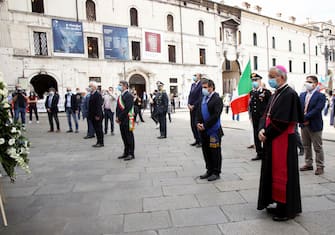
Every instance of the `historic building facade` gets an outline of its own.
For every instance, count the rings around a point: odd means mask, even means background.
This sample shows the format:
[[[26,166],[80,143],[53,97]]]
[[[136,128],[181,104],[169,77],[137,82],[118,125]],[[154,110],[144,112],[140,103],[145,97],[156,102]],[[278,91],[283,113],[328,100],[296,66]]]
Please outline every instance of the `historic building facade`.
[[[145,90],[148,94],[155,89],[157,81],[162,81],[168,93],[173,93],[185,103],[192,79],[192,75],[199,72],[215,81],[218,93],[229,92],[236,86],[241,72],[250,58],[253,70],[266,78],[266,72],[273,64],[282,64],[290,69],[290,81],[300,88],[306,73],[324,74],[324,57],[316,51],[316,36],[320,31],[265,16],[241,9],[205,0],[120,0],[1,0],[0,5],[0,68],[8,84],[13,88],[16,83],[21,83],[24,88],[33,89],[41,96],[51,86],[56,87],[61,95],[68,87],[84,89],[90,80],[97,81],[104,88],[117,85],[119,80],[124,79],[141,94]]]

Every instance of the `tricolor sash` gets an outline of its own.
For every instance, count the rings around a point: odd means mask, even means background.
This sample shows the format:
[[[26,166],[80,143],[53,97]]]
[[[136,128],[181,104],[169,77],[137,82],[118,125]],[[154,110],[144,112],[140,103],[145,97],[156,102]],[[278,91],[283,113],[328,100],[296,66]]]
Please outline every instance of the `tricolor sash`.
[[[128,113],[129,123],[129,131],[133,131],[135,128],[134,111],[134,106],[132,106],[132,107]],[[125,105],[123,99],[122,100],[122,95],[120,95],[118,101],[118,105],[122,112],[125,108]]]
[[[210,128],[206,129],[206,132],[207,134],[210,138],[210,142],[209,147],[212,148],[218,148],[220,147],[220,143],[218,133],[219,128],[221,128],[221,126],[220,117],[217,122]],[[201,110],[204,121],[207,121],[210,117],[210,115],[208,109],[208,105],[206,101],[206,96],[204,96],[202,102]]]

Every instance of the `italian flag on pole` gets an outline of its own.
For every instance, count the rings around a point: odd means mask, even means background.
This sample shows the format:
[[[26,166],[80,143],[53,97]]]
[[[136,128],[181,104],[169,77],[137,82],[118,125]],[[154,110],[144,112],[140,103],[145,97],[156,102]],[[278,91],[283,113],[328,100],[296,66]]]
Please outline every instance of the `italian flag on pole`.
[[[249,93],[252,89],[252,82],[250,78],[251,74],[251,71],[250,60],[249,60],[241,76],[240,80],[238,84],[238,96],[234,97],[232,101],[231,102],[231,107],[233,114],[238,114],[242,112],[248,111],[249,95]]]

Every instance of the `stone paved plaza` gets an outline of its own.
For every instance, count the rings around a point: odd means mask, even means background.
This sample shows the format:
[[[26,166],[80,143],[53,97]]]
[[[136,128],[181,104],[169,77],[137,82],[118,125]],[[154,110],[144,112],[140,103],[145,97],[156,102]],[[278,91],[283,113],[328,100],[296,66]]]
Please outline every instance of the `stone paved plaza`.
[[[125,162],[116,158],[122,153],[121,140],[118,127],[115,136],[105,135],[105,147],[97,149],[91,147],[95,140],[83,140],[85,123],[80,121],[80,134],[66,134],[67,126],[64,115],[61,119],[61,133],[47,133],[48,127],[46,117],[42,117],[41,124],[28,124],[27,133],[32,143],[30,156],[32,175],[27,175],[19,171],[16,184],[10,184],[7,178],[0,178],[7,198],[5,206],[8,218],[9,225],[6,229],[0,223],[0,235],[55,235],[66,234],[85,235],[114,234],[145,235],[199,235],[242,234],[335,234],[335,151],[334,142],[324,141],[326,161],[325,175],[316,177],[311,171],[300,175],[301,183],[303,213],[291,221],[281,223],[272,221],[265,211],[256,211],[260,166],[260,162],[249,161],[255,155],[254,151],[246,148],[249,143],[248,121],[244,118],[239,122],[230,121],[228,116],[222,115],[225,135],[223,139],[223,173],[221,179],[213,183],[198,179],[198,175],[205,173],[201,150],[190,146],[192,141],[188,113],[180,111],[173,115],[173,122],[168,124],[168,139],[157,140],[158,132],[146,112],[145,117],[146,122],[138,125],[135,132],[136,150],[136,160]],[[334,131],[328,127],[327,138],[335,137]],[[300,166],[304,158],[300,157]]]

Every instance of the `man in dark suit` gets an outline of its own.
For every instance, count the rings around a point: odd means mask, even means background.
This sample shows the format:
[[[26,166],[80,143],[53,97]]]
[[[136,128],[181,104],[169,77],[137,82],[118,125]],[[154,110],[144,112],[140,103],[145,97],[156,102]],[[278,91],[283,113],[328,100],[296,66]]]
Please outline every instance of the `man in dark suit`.
[[[75,133],[78,133],[78,127],[79,129],[77,115],[79,109],[76,97],[76,95],[71,92],[71,88],[69,87],[67,88],[67,92],[65,95],[65,99],[64,106],[67,117],[69,128],[70,129],[66,132],[68,133],[73,132],[72,126],[71,115],[74,120],[75,124],[75,129],[76,127]]]
[[[197,120],[197,127],[200,133],[202,141],[202,150],[207,169],[206,173],[200,176],[200,179],[206,179],[209,181],[213,181],[219,179],[220,177],[222,161],[221,150],[221,140],[223,133],[221,126],[220,117],[222,112],[223,106],[223,102],[218,93],[215,92],[215,85],[213,81],[206,79],[202,79],[202,101],[198,111]]]
[[[256,153],[257,153],[256,157],[255,157],[250,160],[259,160],[263,158],[264,156],[264,151],[261,143],[258,137],[260,119],[261,119],[267,106],[269,100],[271,96],[271,92],[268,90],[262,87],[261,82],[262,77],[256,73],[252,73],[251,75],[252,85],[253,89],[250,91],[249,112],[250,112],[253,126],[254,139],[254,143],[256,148]]]
[[[160,131],[160,136],[156,138],[161,139],[167,138],[167,134],[166,117],[168,109],[168,101],[169,103],[168,97],[165,90],[163,90],[163,88],[164,84],[162,82],[158,81],[157,83],[158,91],[156,99],[156,105],[157,115],[159,123]]]
[[[133,132],[134,128],[134,98],[128,90],[128,82],[124,81],[120,81],[120,82],[117,88],[121,93],[118,98],[116,110],[116,121],[120,126],[120,130],[122,138],[124,145],[124,151],[122,155],[117,158],[119,159],[124,159],[126,162],[135,158],[134,154],[134,150],[135,144]]]
[[[60,132],[60,129],[58,115],[58,107],[59,95],[56,93],[54,92],[57,91],[53,88],[49,88],[49,93],[46,99],[45,103],[45,107],[47,111],[49,120],[50,130],[47,132],[53,132],[54,130],[53,119],[54,119],[56,123],[57,131],[55,132]]]
[[[97,139],[97,143],[92,147],[103,147],[104,145],[104,139],[102,127],[103,113],[102,108],[103,100],[101,95],[97,90],[97,83],[95,82],[90,82],[89,87],[91,89],[91,93],[89,102],[88,111],[88,117],[92,122],[96,135]]]
[[[306,92],[301,93],[300,98],[301,105],[304,112],[304,121],[301,127],[301,132],[305,153],[305,165],[299,169],[303,171],[313,170],[312,150],[311,146],[312,144],[315,152],[316,164],[317,168],[314,175],[320,175],[324,173],[324,154],[322,144],[322,134],[323,126],[322,111],[325,105],[326,100],[325,95],[319,92],[317,87],[318,85],[318,78],[315,76],[307,76],[305,84]]]
[[[188,107],[190,111],[190,119],[192,132],[195,140],[196,141],[190,145],[192,146],[201,147],[201,141],[199,133],[197,127],[197,119],[196,121],[198,111],[200,106],[202,94],[201,78],[201,74],[199,73],[192,77],[194,82],[191,87],[191,88],[188,99]]]

